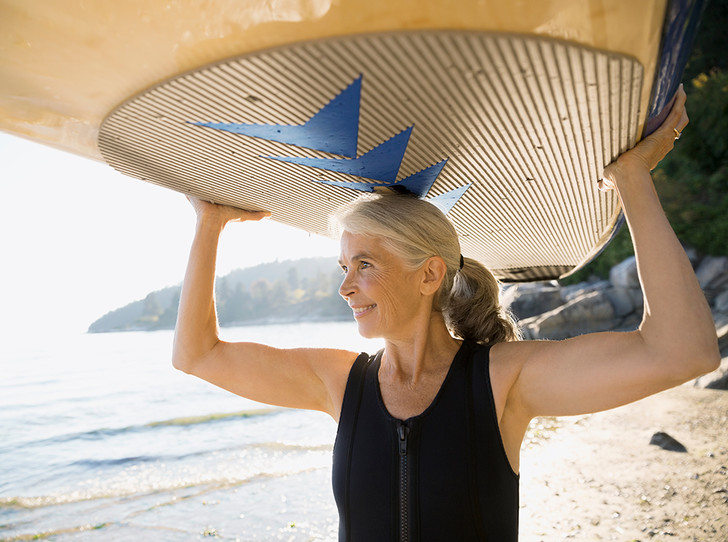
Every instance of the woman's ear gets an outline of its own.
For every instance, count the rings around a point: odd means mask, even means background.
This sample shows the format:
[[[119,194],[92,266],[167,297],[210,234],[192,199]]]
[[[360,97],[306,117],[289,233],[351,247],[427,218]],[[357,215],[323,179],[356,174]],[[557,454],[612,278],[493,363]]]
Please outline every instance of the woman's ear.
[[[428,258],[422,267],[423,277],[421,284],[421,293],[425,295],[434,295],[439,289],[445,277],[447,270],[446,264],[442,258],[438,256],[435,256]]]

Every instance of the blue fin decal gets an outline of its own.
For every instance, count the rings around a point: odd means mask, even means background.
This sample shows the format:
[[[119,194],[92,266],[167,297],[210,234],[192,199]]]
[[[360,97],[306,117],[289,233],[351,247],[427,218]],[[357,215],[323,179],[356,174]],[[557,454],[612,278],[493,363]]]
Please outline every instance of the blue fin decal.
[[[384,182],[390,184],[394,183],[407,147],[410,135],[413,127],[410,127],[359,157],[352,159],[336,159],[297,157],[279,157],[269,156],[268,158],[285,162],[308,166],[329,171],[334,171]]]
[[[433,197],[427,201],[438,207],[446,215],[463,195],[468,190],[471,185],[470,183],[467,184],[441,195]]]
[[[273,125],[205,122],[192,122],[191,124],[298,146],[340,155],[352,158],[356,158],[357,148],[361,90],[362,76],[359,77],[302,125]]]
[[[321,183],[364,192],[383,192],[409,193],[423,200],[447,163],[447,158],[397,182],[396,179],[409,142],[413,125],[375,147],[357,158],[358,136],[362,79],[361,75],[302,125],[273,125],[234,123],[188,122],[191,124],[320,151],[346,158],[321,158],[268,156],[264,158],[355,176],[366,180],[350,181],[316,180]],[[428,200],[447,214],[470,186],[469,184]]]
[[[375,188],[382,187],[386,187],[389,185],[383,184],[379,184],[364,182],[349,182],[341,181],[319,180],[313,181],[329,185],[338,187],[347,188],[354,190],[365,192],[374,192]]]
[[[427,194],[447,162],[447,158],[438,163],[428,167],[403,179],[396,184],[401,187],[420,198],[424,198]]]

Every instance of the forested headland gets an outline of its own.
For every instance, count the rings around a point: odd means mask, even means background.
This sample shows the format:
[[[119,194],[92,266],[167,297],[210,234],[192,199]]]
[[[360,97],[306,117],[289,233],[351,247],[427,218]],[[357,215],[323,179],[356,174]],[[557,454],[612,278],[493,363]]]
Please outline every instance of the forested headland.
[[[268,263],[245,269],[236,270],[216,280],[216,301],[219,320],[222,326],[283,322],[343,320],[351,317],[351,311],[338,293],[341,277],[341,272],[334,258],[307,258],[307,259]],[[181,286],[177,285],[149,293],[145,298],[109,312],[91,324],[88,331],[93,333],[104,332],[173,329],[176,322]]]

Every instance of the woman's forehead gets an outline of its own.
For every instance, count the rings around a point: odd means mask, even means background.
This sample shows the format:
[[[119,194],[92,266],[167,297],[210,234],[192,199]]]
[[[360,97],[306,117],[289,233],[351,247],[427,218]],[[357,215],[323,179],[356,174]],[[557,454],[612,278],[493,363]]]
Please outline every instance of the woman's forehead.
[[[341,234],[340,245],[340,259],[351,259],[364,256],[371,257],[392,257],[391,252],[387,249],[384,241],[381,237],[363,234],[356,234],[346,231]]]

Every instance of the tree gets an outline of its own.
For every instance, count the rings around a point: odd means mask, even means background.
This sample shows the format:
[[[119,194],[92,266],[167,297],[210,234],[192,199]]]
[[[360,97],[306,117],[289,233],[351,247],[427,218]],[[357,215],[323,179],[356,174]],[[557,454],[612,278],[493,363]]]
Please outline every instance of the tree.
[[[728,71],[714,70],[695,77],[686,88],[689,92],[688,107],[690,123],[683,136],[655,173],[656,187],[661,196],[666,213],[680,240],[706,254],[721,255],[728,253],[728,157]]]

